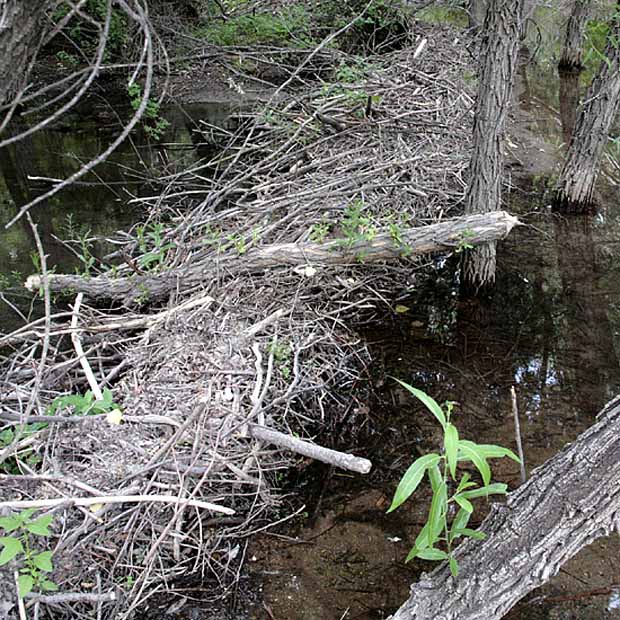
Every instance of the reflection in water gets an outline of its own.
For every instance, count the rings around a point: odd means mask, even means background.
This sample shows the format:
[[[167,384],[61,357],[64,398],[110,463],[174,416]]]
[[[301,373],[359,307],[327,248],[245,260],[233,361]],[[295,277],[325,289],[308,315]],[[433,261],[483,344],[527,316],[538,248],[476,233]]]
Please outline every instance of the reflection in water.
[[[559,74],[559,105],[563,136],[565,145],[569,145],[576,122],[577,110],[579,103],[579,84],[580,76],[579,72],[573,71],[561,71]]]
[[[201,157],[211,155],[216,147],[217,128],[229,129],[229,116],[239,106],[206,103],[165,108],[162,113],[171,124],[159,144],[150,142],[140,130],[116,150],[112,156],[79,182],[33,208],[31,214],[38,227],[50,268],[56,267],[60,273],[82,268],[78,260],[58,239],[74,238],[85,234],[89,237],[105,237],[130,226],[140,219],[140,208],[130,203],[130,199],[158,192],[157,179],[163,169],[168,175],[186,169]],[[64,179],[74,173],[84,164],[104,150],[118,133],[117,109],[107,104],[81,106],[79,113],[65,116],[53,127],[39,132],[0,150],[0,288],[6,288],[8,281],[12,287],[18,286],[34,269],[31,254],[36,251],[32,231],[24,217],[7,230],[3,227],[17,212],[18,208],[50,188],[50,179]],[[5,331],[16,326],[17,317],[1,303],[0,308],[0,330]],[[105,252],[104,246],[96,243],[92,251],[101,257]],[[28,127],[22,122],[22,126],[13,126],[12,131],[16,133]]]

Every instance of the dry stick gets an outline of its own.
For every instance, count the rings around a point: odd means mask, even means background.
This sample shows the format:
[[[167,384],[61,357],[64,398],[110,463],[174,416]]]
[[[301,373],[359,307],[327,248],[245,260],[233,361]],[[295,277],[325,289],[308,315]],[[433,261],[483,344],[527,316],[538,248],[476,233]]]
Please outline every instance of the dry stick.
[[[81,506],[91,506],[101,504],[128,503],[146,503],[150,502],[159,503],[168,503],[177,506],[187,506],[194,507],[230,515],[236,514],[233,509],[213,503],[196,500],[190,500],[180,499],[176,496],[170,495],[121,495],[116,496],[75,497],[40,499],[42,500],[21,500],[0,502],[0,508],[13,508],[17,509],[38,508],[46,508],[58,506],[63,504]]]
[[[526,474],[524,454],[522,445],[520,425],[516,393],[514,386],[511,386],[511,391],[512,407],[514,419],[515,431],[518,454],[520,461],[520,465],[521,481],[523,485],[526,481]]]
[[[340,468],[365,474],[371,470],[372,464],[369,460],[349,454],[326,448],[256,424],[249,424],[249,431],[250,435],[257,439],[262,440],[314,459],[333,465]]]
[[[72,331],[71,338],[74,348],[80,360],[81,365],[88,382],[91,390],[96,400],[103,400],[103,395],[89,363],[85,356],[77,330],[79,311],[83,297],[83,293],[78,293],[74,305],[71,326]]]
[[[19,616],[20,620],[27,620],[27,617],[23,599],[19,594],[19,575],[16,569],[13,574],[16,587],[18,595],[18,604]]]
[[[36,603],[55,604],[59,604],[75,602],[110,602],[116,600],[116,594],[113,590],[99,594],[93,593],[68,592],[52,595],[45,595],[30,593],[26,597],[29,601],[29,606]]]
[[[321,244],[311,243],[290,243],[269,245],[252,250],[242,256],[227,255],[219,259],[210,257],[158,274],[119,278],[100,276],[87,280],[78,276],[63,274],[49,274],[49,282],[51,291],[70,289],[84,292],[95,297],[131,299],[147,289],[152,298],[159,297],[176,288],[183,290],[209,280],[218,266],[223,267],[231,274],[240,271],[257,271],[271,267],[305,265],[309,263],[331,265],[358,263],[361,255],[366,263],[398,259],[404,256],[410,257],[436,252],[452,250],[464,243],[475,245],[506,237],[519,221],[504,210],[455,218],[429,225],[403,230],[397,243],[390,232],[379,233],[371,240],[360,240],[350,244],[345,238]],[[25,287],[32,290],[39,286],[40,280],[37,275],[31,275],[26,282]]]

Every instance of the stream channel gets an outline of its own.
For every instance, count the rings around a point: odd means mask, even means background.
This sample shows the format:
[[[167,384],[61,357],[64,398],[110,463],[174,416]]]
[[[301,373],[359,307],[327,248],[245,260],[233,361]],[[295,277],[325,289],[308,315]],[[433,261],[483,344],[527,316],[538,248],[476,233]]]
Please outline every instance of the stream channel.
[[[440,435],[431,417],[387,376],[395,376],[422,389],[440,401],[457,401],[454,420],[462,435],[476,441],[515,447],[510,387],[516,388],[527,469],[532,471],[593,423],[597,411],[620,390],[620,210],[608,201],[595,216],[564,219],[553,216],[542,198],[540,169],[562,141],[558,109],[557,83],[536,75],[534,66],[521,76],[521,107],[528,110],[525,130],[535,137],[528,147],[538,152],[539,161],[513,164],[516,182],[505,207],[529,225],[517,228],[498,248],[498,282],[491,299],[467,302],[458,297],[458,256],[436,259],[430,272],[416,274],[415,295],[399,302],[408,309],[387,319],[385,323],[360,329],[373,357],[368,372],[373,394],[369,402],[354,402],[358,432],[349,450],[372,459],[373,471],[366,477],[336,472],[317,464],[304,465],[290,474],[286,486],[305,507],[285,530],[260,534],[248,547],[249,573],[220,616],[192,601],[201,597],[198,590],[187,588],[188,604],[175,616],[165,614],[165,607],[152,606],[148,617],[208,618],[252,618],[274,620],[368,620],[385,618],[407,598],[410,584],[432,565],[421,561],[404,564],[404,559],[427,514],[430,493],[422,489],[398,511],[385,515],[398,479],[415,456],[437,448]],[[55,239],[89,231],[88,236],[104,236],[132,225],[140,217],[139,207],[128,206],[129,199],[148,194],[152,166],[163,161],[172,171],[196,160],[201,154],[191,141],[195,118],[225,126],[231,108],[220,104],[198,104],[183,108],[168,108],[163,115],[172,123],[160,146],[154,147],[138,136],[123,146],[109,162],[97,168],[96,175],[33,210],[49,260],[60,271],[72,271],[79,261]],[[45,187],[45,182],[27,177],[64,178],[105,145],[119,126],[107,104],[94,102],[89,109],[0,153],[0,220],[3,225],[27,199]],[[620,618],[620,545],[617,537],[599,540],[576,556],[549,584],[531,594],[507,615],[512,620],[542,618],[573,619]],[[32,271],[33,235],[24,219],[0,235],[0,272],[6,297],[25,312],[16,284]],[[505,459],[495,463],[494,478],[514,488],[519,484],[518,465]],[[5,333],[21,323],[17,314],[4,303],[0,315],[0,329]]]

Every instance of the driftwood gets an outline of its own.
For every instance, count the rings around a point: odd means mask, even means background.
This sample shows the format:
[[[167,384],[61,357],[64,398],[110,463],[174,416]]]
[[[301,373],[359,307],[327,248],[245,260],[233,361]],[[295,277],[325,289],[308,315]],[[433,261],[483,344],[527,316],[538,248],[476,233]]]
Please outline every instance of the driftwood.
[[[402,231],[397,241],[390,233],[379,233],[371,240],[360,240],[350,244],[345,240],[336,240],[321,244],[307,242],[272,245],[252,250],[241,256],[220,256],[186,262],[184,266],[166,272],[154,274],[137,274],[133,277],[114,278],[107,276],[100,276],[88,279],[69,274],[48,274],[50,291],[57,292],[67,290],[84,293],[92,297],[119,299],[130,301],[146,297],[150,300],[161,297],[172,290],[185,290],[204,282],[218,269],[231,273],[242,271],[258,271],[275,266],[325,265],[348,264],[360,261],[367,263],[396,259],[405,256],[414,256],[453,249],[462,244],[478,245],[506,237],[518,222],[516,218],[503,211],[496,211],[451,219],[434,224]],[[26,287],[32,291],[41,287],[41,279],[37,274],[27,278]]]
[[[294,452],[331,465],[344,469],[364,474],[369,473],[372,467],[371,461],[360,457],[326,448],[298,438],[258,425],[253,424],[249,426],[249,433],[255,438],[285,448]]]
[[[492,620],[502,618],[523,596],[555,575],[563,564],[596,539],[609,534],[620,525],[620,396],[609,403],[599,415],[597,423],[585,432],[573,443],[533,472],[527,483],[509,495],[505,505],[495,505],[479,529],[487,534],[485,541],[467,541],[454,553],[461,569],[457,580],[451,577],[448,567],[443,565],[412,586],[411,596],[391,618],[397,620]]]

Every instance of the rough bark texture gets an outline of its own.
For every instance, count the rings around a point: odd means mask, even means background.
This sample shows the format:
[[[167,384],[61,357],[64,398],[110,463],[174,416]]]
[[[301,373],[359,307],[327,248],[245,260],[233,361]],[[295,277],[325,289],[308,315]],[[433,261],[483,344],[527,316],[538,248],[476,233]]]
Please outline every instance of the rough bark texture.
[[[559,63],[559,69],[562,71],[579,71],[583,70],[582,59],[583,39],[587,20],[591,3],[591,0],[575,0],[568,20],[565,38]]]
[[[378,234],[372,241],[359,241],[349,245],[344,239],[323,244],[307,243],[297,243],[267,246],[253,250],[241,256],[225,256],[187,262],[186,266],[173,271],[150,275],[137,275],[131,278],[113,278],[103,276],[87,279],[75,275],[49,274],[50,289],[55,292],[70,289],[77,292],[83,292],[90,296],[125,300],[131,302],[139,298],[153,299],[162,297],[172,290],[183,290],[195,286],[208,279],[217,268],[231,274],[241,270],[257,271],[276,266],[330,265],[363,262],[367,263],[454,249],[463,244],[475,245],[506,237],[519,220],[504,211],[461,217],[431,225],[402,231],[400,240],[396,243],[389,233]],[[28,289],[35,290],[41,286],[40,276],[30,276],[25,284]]]
[[[619,4],[611,22],[605,54],[606,60],[602,62],[599,72],[593,81],[585,98],[585,103],[581,108],[565,162],[557,184],[554,203],[556,210],[567,213],[585,213],[591,210],[594,204],[593,193],[602,155],[620,98],[620,13]]]
[[[411,596],[391,619],[396,620],[499,620],[523,596],[555,575],[563,564],[583,548],[598,538],[609,534],[619,526],[620,496],[620,397],[616,397],[599,415],[597,423],[561,452],[533,472],[527,483],[509,495],[506,505],[494,505],[489,515],[480,527],[488,536],[483,542],[468,541],[455,551],[461,572],[455,581],[446,566],[442,566],[413,586]]]
[[[42,17],[50,3],[45,0],[0,0],[0,105],[13,98],[26,83],[28,64],[37,50],[41,29]]]
[[[465,199],[466,213],[485,213],[499,209],[501,200],[501,181],[503,165],[501,147],[501,138],[508,109],[511,102],[513,83],[516,70],[523,0],[490,0],[483,28],[483,37],[480,44],[479,89],[476,102],[473,132],[473,150],[469,168],[469,183]],[[463,278],[466,286],[478,287],[493,282],[495,277],[495,243],[477,249],[467,255],[463,265]]]

